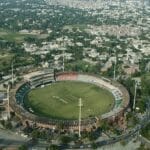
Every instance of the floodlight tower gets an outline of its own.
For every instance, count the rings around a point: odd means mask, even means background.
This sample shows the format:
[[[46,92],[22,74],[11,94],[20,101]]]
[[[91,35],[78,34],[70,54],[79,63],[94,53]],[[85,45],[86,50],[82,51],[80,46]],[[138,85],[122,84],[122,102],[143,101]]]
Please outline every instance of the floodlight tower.
[[[126,11],[127,9],[127,0],[124,0],[124,4]]]
[[[114,70],[114,77],[113,77],[115,81],[116,79],[116,61],[115,59]]]
[[[79,98],[79,122],[78,133],[79,139],[81,136],[81,118],[82,114],[81,113],[82,104],[82,100],[83,99]]]
[[[62,69],[64,73],[65,67],[65,61],[64,63],[65,59],[65,57],[64,59],[65,55],[64,52],[65,54],[64,49],[65,49],[64,44],[64,37],[62,42],[61,40],[61,44],[60,42],[61,46],[62,54]]]
[[[121,0],[119,0],[119,7],[121,10]]]
[[[11,78],[12,85],[13,87],[14,81],[14,67],[13,60],[11,65],[12,75],[12,80]]]
[[[114,78],[113,76],[114,80],[116,80],[116,68],[117,60],[116,53],[116,49],[115,51],[115,57],[114,70]]]
[[[112,0],[109,0],[109,6],[112,6]]]
[[[108,0],[107,7],[109,7],[110,9],[111,4],[111,0]]]
[[[65,70],[65,56],[66,44],[66,39],[67,38],[63,37],[63,49],[62,47],[63,53],[63,73]],[[64,42],[65,42],[65,43],[64,44]]]
[[[64,54],[64,48],[63,51],[63,73],[65,69],[64,60],[65,55]]]
[[[148,6],[150,6],[150,1],[147,1]]]
[[[146,108],[146,113],[148,120],[150,116],[150,98],[148,96],[148,100]]]
[[[7,92],[7,101],[8,113],[8,120],[10,117],[10,100],[9,95],[10,85],[8,83]]]
[[[148,65],[148,72],[150,72],[150,62]]]
[[[137,92],[137,82],[135,80],[135,86],[134,97],[133,106],[133,110],[135,110],[135,105]]]
[[[145,1],[143,0],[141,0],[142,8],[144,12],[144,8],[145,4],[144,5]]]

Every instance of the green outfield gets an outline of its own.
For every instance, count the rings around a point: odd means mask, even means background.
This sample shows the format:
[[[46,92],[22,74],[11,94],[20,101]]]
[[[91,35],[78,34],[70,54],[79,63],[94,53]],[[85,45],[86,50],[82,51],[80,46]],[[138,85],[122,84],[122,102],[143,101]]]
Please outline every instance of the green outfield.
[[[79,107],[78,105],[79,101],[79,97],[80,99],[81,97],[83,106],[82,107],[82,118],[86,118],[90,116],[93,116],[100,115],[109,111],[113,106],[114,102],[114,98],[112,94],[106,90],[98,87],[98,86],[92,84],[80,82],[66,81],[62,81],[64,82],[57,82],[43,88],[38,88],[33,90],[29,92],[25,99],[25,103],[26,107],[30,108],[31,107],[35,114],[48,117],[60,119],[77,119],[78,117]]]

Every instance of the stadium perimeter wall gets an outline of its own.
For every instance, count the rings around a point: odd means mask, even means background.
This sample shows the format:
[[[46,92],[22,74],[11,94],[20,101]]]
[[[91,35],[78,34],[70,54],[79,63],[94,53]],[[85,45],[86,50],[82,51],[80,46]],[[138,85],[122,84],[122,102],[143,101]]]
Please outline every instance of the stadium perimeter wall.
[[[49,128],[56,128],[61,124],[63,124],[66,129],[71,129],[78,130],[78,120],[62,120],[52,119],[44,117],[40,117],[33,114],[27,111],[24,107],[17,104],[16,101],[16,96],[15,98],[16,93],[21,86],[27,82],[25,81],[23,81],[16,85],[16,87],[11,90],[11,96],[10,104],[12,111],[14,111],[18,117],[22,120],[25,125],[27,121],[30,124],[34,124],[35,122],[37,126]],[[101,116],[98,116],[94,118],[86,119],[82,120],[81,125],[81,129],[85,129],[90,128],[94,125],[95,127],[97,123],[100,120],[106,119],[113,120],[120,115],[122,115],[128,106],[129,102],[129,94],[125,87],[118,83],[118,82],[112,80],[108,80],[104,82],[106,82],[112,86],[110,87],[114,87],[118,89],[122,92],[123,100],[122,106],[118,109],[107,113]],[[95,77],[97,76],[91,75],[83,74],[75,72],[62,72],[64,73],[59,73],[55,75],[56,77],[56,81],[69,80],[74,81],[78,80],[78,76],[80,75],[83,77],[93,77],[93,79],[92,83],[94,83],[94,79],[98,80],[103,80],[103,78]],[[84,80],[86,80],[85,78]]]

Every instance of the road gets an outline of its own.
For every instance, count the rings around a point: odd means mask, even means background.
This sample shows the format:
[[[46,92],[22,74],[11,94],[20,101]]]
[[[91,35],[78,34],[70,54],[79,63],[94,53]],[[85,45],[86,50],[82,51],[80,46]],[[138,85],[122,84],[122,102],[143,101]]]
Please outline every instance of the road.
[[[29,139],[25,138],[20,135],[14,134],[14,132],[9,131],[1,129],[0,130],[0,147],[15,146],[20,145],[26,143],[30,144],[28,142]],[[148,118],[144,117],[143,117],[139,125],[135,126],[131,131],[123,135],[118,136],[110,139],[97,142],[96,143],[97,146],[100,147],[106,145],[112,144],[122,140],[126,140],[131,138],[135,136],[139,131],[142,128],[149,122],[150,122],[149,116]],[[80,145],[76,145],[72,146],[68,145],[59,145],[60,149],[87,149],[89,148],[89,144],[83,144],[82,146]],[[49,145],[48,143],[43,143],[45,144],[39,143],[40,144],[36,146],[39,147],[45,147]]]
[[[11,146],[14,147],[12,146],[17,146],[23,144],[27,142],[27,138],[20,136],[22,135],[13,134],[15,133],[7,130],[1,129],[0,130],[0,147],[5,147],[9,146],[7,147]]]
[[[127,133],[119,136],[117,136],[113,138],[106,140],[96,142],[96,145],[99,147],[106,145],[113,144],[122,140],[132,139],[134,136],[138,134],[140,130],[150,122],[150,116],[147,117],[145,116],[141,119],[140,124],[137,125],[131,130]],[[76,146],[70,146],[72,147],[68,146],[70,145],[61,147],[61,149],[66,149],[68,148],[73,149],[71,148],[75,149],[79,149],[77,148],[84,149],[88,149],[89,144],[83,144],[82,146],[78,146],[74,145]]]

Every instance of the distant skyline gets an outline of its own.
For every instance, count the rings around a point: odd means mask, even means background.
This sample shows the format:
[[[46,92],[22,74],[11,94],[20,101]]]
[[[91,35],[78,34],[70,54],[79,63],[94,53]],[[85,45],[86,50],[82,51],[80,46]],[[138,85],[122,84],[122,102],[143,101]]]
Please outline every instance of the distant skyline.
[[[124,4],[127,5],[131,5],[139,7],[143,5],[147,6],[148,4],[149,6],[150,2],[149,0],[43,0],[47,3],[51,5],[62,5],[76,8],[85,9],[99,9],[104,7],[105,6],[109,5],[122,7]]]

